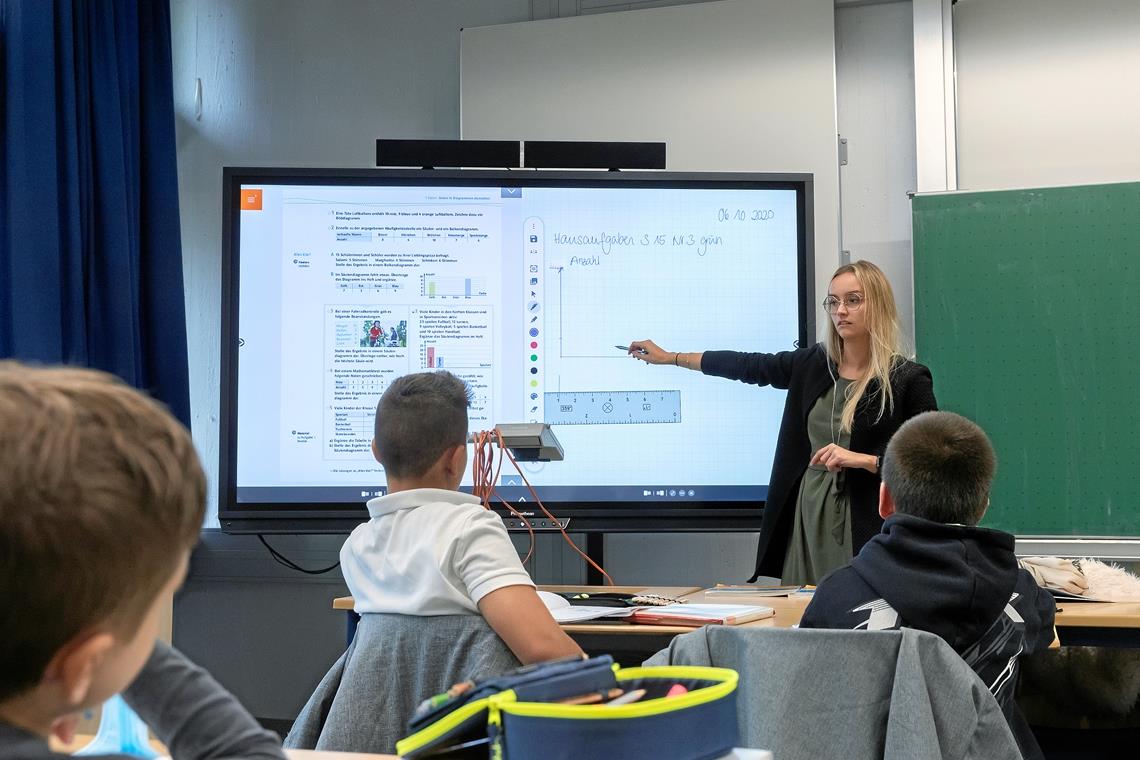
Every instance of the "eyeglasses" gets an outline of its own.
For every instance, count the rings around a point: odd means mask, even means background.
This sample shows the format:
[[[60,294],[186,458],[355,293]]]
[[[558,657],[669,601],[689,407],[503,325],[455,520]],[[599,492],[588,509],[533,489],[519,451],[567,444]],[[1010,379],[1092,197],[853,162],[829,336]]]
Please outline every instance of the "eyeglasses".
[[[861,308],[864,304],[866,300],[861,294],[850,294],[841,299],[833,296],[829,296],[823,300],[822,304],[825,310],[830,314],[835,314],[838,310],[841,302],[850,311],[855,311]]]

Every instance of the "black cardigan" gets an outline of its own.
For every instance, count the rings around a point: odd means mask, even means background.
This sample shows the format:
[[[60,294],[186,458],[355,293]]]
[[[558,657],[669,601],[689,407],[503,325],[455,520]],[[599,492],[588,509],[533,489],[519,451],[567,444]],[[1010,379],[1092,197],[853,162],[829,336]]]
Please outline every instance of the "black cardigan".
[[[788,390],[778,437],[767,499],[762,518],[754,580],[760,575],[780,577],[790,535],[799,483],[813,453],[807,435],[807,417],[812,407],[834,382],[835,365],[829,362],[824,345],[817,344],[807,348],[773,354],[714,351],[704,351],[701,366],[702,373]],[[881,456],[890,438],[907,419],[920,413],[937,409],[931,373],[926,366],[902,359],[890,372],[894,403],[876,423],[879,406],[877,381],[872,381],[856,409],[849,450]],[[857,552],[883,526],[878,511],[879,476],[859,467],[847,470],[846,480],[852,514],[853,554]]]

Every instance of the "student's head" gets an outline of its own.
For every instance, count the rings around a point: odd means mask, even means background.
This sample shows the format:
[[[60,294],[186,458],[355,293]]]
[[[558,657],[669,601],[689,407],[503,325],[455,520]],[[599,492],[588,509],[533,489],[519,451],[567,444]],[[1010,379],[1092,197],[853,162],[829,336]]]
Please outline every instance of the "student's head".
[[[980,521],[989,503],[990,490],[996,467],[996,458],[990,441],[979,426],[966,418],[950,412],[927,412],[916,416],[903,424],[890,440],[883,461],[879,512],[884,518],[895,512],[938,522],[975,525]]]
[[[151,652],[166,601],[181,581],[190,549],[197,540],[205,505],[205,479],[188,432],[159,404],[107,374],[85,369],[36,368],[0,361],[0,706],[31,701],[43,711],[69,712],[101,702],[130,683]]]
[[[377,408],[373,446],[373,454],[384,467],[391,489],[401,482],[409,487],[421,483],[454,489],[458,488],[467,460],[468,409],[471,397],[469,388],[463,381],[446,371],[435,371],[402,376],[392,383],[383,394]]]
[[[838,267],[830,282],[823,306],[829,317],[826,343],[829,356],[836,364],[840,363],[849,344],[856,343],[867,347],[868,372],[853,384],[848,393],[841,418],[841,426],[844,431],[852,431],[855,411],[871,381],[876,379],[883,390],[876,399],[880,418],[892,405],[894,400],[889,380],[889,374],[895,360],[903,354],[897,308],[891,286],[882,270],[871,262],[861,260]]]

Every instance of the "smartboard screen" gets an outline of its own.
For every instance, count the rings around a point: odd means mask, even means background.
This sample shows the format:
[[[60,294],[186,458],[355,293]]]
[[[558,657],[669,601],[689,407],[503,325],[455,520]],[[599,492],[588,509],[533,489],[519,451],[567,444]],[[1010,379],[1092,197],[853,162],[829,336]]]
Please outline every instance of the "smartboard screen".
[[[522,465],[539,498],[557,513],[603,528],[608,520],[691,527],[707,515],[754,527],[764,501],[785,394],[672,367],[649,367],[617,347],[647,337],[671,351],[731,350],[772,352],[791,349],[815,331],[809,323],[810,180],[715,174],[239,169],[226,169],[222,401],[223,419],[220,517],[225,528],[241,530],[243,520],[286,519],[275,526],[303,530],[306,518],[363,520],[365,501],[386,492],[385,474],[370,450],[377,399],[394,379],[408,373],[446,369],[464,380],[474,393],[469,418],[472,432],[511,422],[549,422],[565,452],[565,460]],[[508,464],[497,482],[499,495],[525,511],[533,497]]]

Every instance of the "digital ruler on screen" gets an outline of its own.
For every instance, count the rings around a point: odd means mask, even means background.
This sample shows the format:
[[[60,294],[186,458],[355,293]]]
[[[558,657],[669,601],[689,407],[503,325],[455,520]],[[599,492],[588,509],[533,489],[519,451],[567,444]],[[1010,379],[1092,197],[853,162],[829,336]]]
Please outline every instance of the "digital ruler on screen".
[[[544,394],[544,422],[554,425],[623,424],[676,423],[681,422],[680,390],[645,390],[641,391],[602,391],[548,392]]]

